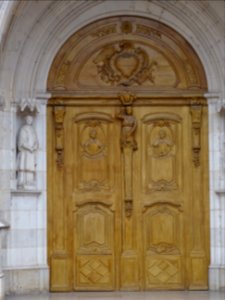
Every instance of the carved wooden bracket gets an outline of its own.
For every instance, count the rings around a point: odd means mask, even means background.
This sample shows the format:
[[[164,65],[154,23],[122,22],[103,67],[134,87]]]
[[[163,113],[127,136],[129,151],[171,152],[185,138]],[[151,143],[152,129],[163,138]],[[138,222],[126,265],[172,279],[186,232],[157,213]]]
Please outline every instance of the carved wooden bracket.
[[[192,148],[193,160],[195,167],[198,167],[200,164],[200,160],[201,140],[201,129],[202,111],[202,107],[201,103],[195,100],[191,102],[191,106],[192,126]]]
[[[55,106],[53,112],[54,116],[55,128],[55,148],[57,156],[56,158],[56,162],[59,168],[63,166],[64,159],[63,155],[64,147],[64,138],[63,125],[65,112],[65,108],[62,106]]]
[[[135,94],[132,94],[128,92],[124,92],[124,93],[118,95],[121,102],[124,106],[132,105],[133,103],[137,98]]]

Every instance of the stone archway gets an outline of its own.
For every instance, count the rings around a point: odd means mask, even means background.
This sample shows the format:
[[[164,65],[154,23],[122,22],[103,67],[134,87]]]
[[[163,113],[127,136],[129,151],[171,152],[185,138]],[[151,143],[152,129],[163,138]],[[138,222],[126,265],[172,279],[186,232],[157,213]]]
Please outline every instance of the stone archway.
[[[50,281],[52,291],[75,290],[208,289],[207,272],[209,261],[208,183],[207,146],[207,104],[204,97],[207,87],[204,71],[200,61],[193,49],[177,32],[159,22],[137,17],[121,16],[101,20],[87,26],[75,33],[61,48],[54,60],[48,77],[48,90],[52,95],[48,105],[48,217]],[[119,118],[124,119],[121,134]]]
[[[206,158],[210,161],[210,183],[211,245],[211,264],[209,269],[210,289],[216,289],[223,288],[224,268],[223,256],[224,226],[223,221],[225,213],[220,202],[224,199],[222,184],[224,179],[223,164],[224,155],[220,152],[223,147],[224,139],[224,117],[218,114],[219,102],[224,98],[223,69],[221,62],[223,61],[223,22],[214,8],[219,4],[213,2],[191,1],[187,2],[179,1],[120,1],[120,6],[114,1],[86,1],[85,3],[77,1],[67,1],[63,3],[59,1],[49,0],[51,1],[32,1],[13,3],[5,3],[8,8],[1,27],[0,38],[3,42],[1,50],[0,92],[1,96],[1,127],[4,131],[1,149],[4,158],[1,163],[2,176],[8,179],[15,170],[15,164],[13,160],[15,153],[14,139],[18,128],[15,111],[15,104],[22,98],[30,98],[37,99],[41,107],[41,113],[37,116],[36,125],[41,144],[38,155],[40,159],[38,167],[38,180],[41,194],[37,202],[42,211],[39,218],[35,200],[30,209],[37,221],[37,227],[42,229],[41,234],[36,227],[33,236],[39,247],[29,248],[28,255],[32,260],[28,263],[25,255],[20,260],[20,265],[15,264],[18,256],[14,254],[22,251],[22,245],[16,240],[13,246],[9,243],[6,250],[7,260],[5,264],[7,271],[7,290],[12,292],[48,289],[48,278],[45,240],[47,228],[45,215],[46,211],[46,185],[45,181],[46,169],[45,165],[46,153],[46,112],[45,108],[47,100],[52,96],[47,93],[47,78],[52,61],[59,49],[69,36],[90,22],[104,17],[124,15],[134,15],[158,20],[177,30],[193,47],[203,63],[207,79],[209,92],[206,96],[209,104],[209,140],[210,156]],[[13,179],[2,182],[3,193],[5,201],[2,202],[2,210],[7,220],[14,221],[15,227],[10,229],[10,235],[20,236],[21,231],[17,231],[16,208],[9,206],[13,199],[18,203],[11,192],[13,184]],[[19,280],[25,276],[31,277],[35,273],[35,278],[29,286]],[[30,229],[30,222],[23,218],[27,234]],[[20,204],[23,210],[23,200]],[[214,192],[218,189],[218,194]]]

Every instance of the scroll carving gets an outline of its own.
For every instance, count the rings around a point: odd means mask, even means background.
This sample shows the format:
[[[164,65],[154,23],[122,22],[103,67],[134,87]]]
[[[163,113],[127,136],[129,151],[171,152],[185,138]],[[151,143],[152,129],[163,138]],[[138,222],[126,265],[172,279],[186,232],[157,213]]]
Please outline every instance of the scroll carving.
[[[134,135],[137,128],[137,121],[135,117],[132,113],[132,106],[126,106],[121,108],[120,112],[119,112],[116,117],[122,120],[121,135],[121,148],[123,152],[124,165],[125,191],[125,213],[126,217],[130,217],[132,213],[133,207],[133,186],[132,181],[133,181],[132,177],[133,169],[133,151],[137,150],[137,143]]]
[[[129,41],[124,41],[117,44],[106,47],[101,51],[95,59],[94,62],[96,64],[98,72],[100,76],[101,80],[108,84],[114,85],[118,85],[129,86],[135,84],[141,85],[143,83],[148,80],[154,84],[154,72],[158,64],[153,59],[151,62],[147,53],[143,48],[139,47],[135,47],[133,43]]]
[[[200,139],[201,133],[201,126],[202,112],[202,108],[201,103],[197,101],[193,101],[191,105],[192,126],[192,148],[193,160],[195,167],[201,166],[200,165],[200,159],[201,141],[201,137]]]
[[[57,156],[56,158],[56,162],[59,168],[63,166],[64,159],[63,155],[64,147],[64,140],[63,125],[65,112],[65,108],[62,106],[56,106],[58,107],[54,107],[54,112],[53,110],[54,115],[55,129],[55,148]]]

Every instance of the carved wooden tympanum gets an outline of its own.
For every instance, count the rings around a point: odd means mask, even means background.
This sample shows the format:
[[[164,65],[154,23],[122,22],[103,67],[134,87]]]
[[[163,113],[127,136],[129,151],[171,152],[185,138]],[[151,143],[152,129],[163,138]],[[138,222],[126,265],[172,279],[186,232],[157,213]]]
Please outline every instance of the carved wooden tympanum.
[[[158,22],[136,17],[116,17],[98,21],[84,28],[70,38],[61,48],[54,61],[49,74],[48,89],[53,94],[48,104],[48,261],[50,268],[50,291],[156,290],[203,290],[208,288],[209,243],[208,224],[207,105],[203,96],[206,86],[204,71],[199,59],[188,43],[172,29]]]

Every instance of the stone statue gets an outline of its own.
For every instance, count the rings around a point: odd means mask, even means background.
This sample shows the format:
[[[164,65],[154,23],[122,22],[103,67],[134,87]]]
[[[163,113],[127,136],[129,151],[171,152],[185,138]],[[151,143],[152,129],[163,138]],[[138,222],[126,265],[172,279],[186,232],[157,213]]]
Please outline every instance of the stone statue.
[[[132,115],[132,108],[131,106],[127,106],[123,108],[122,108],[119,114],[117,114],[117,118],[121,119],[123,120],[122,124],[121,135],[121,146],[122,148],[126,147],[130,147],[134,150],[137,150],[137,144],[134,135],[135,132],[137,127],[137,122],[135,116]]]
[[[36,133],[32,125],[33,123],[33,117],[29,115],[25,117],[26,124],[22,126],[19,132],[18,137],[18,142],[17,146],[18,150],[17,161],[17,184],[19,189],[34,189],[36,185],[36,154],[38,147],[38,141]]]

